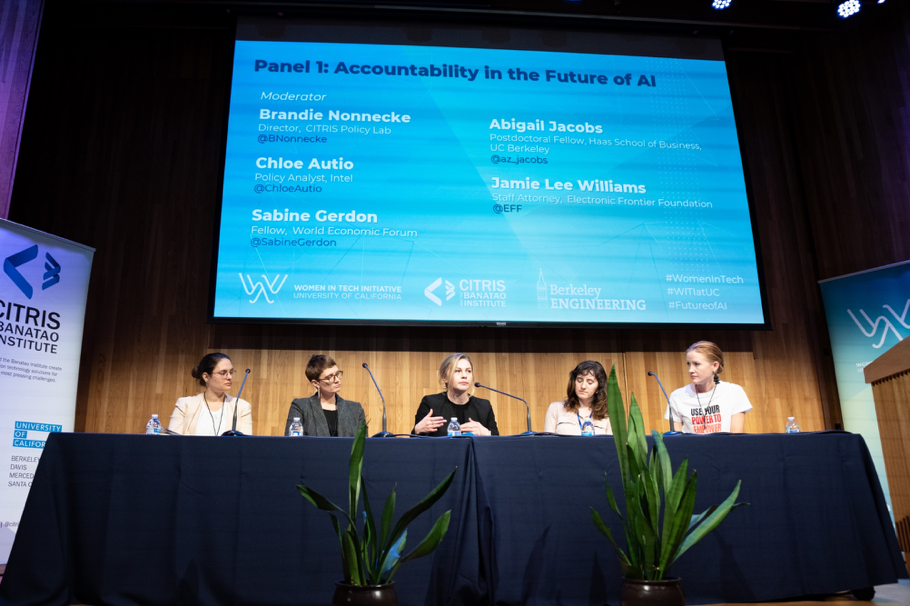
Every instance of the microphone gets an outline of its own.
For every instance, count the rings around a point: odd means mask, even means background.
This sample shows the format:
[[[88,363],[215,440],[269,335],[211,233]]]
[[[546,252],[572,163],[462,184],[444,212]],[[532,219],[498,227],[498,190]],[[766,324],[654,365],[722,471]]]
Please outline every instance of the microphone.
[[[534,433],[531,428],[531,420],[529,406],[526,400],[517,396],[498,390],[488,386],[483,385],[479,382],[475,382],[475,387],[487,389],[494,392],[522,401],[526,405],[527,419],[527,431],[519,435],[533,435]]]
[[[235,401],[234,408],[232,429],[223,433],[222,436],[244,436],[244,434],[236,430],[237,422],[237,412],[240,400],[240,395],[241,395],[247,378],[250,373],[250,369],[249,368],[245,370],[245,374],[237,397]]]
[[[670,405],[670,401],[664,388],[663,387],[657,374],[651,371],[648,371],[648,376],[653,376],[657,381],[667,401],[668,405],[668,410],[670,426],[670,431],[664,433],[664,435],[674,435],[682,433],[673,429],[674,421],[672,406]]]
[[[367,370],[381,398],[383,411],[382,420],[382,432],[376,434],[371,437],[393,437],[395,436],[387,431],[387,424],[386,407],[383,395],[374,376],[366,362],[362,363],[362,367]]]

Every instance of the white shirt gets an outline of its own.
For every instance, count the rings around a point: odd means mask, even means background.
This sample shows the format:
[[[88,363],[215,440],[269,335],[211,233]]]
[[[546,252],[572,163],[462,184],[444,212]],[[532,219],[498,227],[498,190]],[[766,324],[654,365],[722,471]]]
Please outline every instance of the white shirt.
[[[701,434],[723,432],[730,432],[731,419],[734,414],[747,412],[753,408],[741,386],[732,383],[720,382],[712,391],[697,394],[692,384],[674,391],[670,397],[670,404],[664,418],[669,420],[669,411],[672,406],[674,420],[682,432]]]
[[[587,418],[576,413],[565,411],[565,401],[558,401],[550,404],[545,417],[545,432],[556,433],[562,435],[572,435],[581,436],[581,426]],[[610,423],[609,418],[598,420],[591,418],[595,435],[612,435],[612,429]]]

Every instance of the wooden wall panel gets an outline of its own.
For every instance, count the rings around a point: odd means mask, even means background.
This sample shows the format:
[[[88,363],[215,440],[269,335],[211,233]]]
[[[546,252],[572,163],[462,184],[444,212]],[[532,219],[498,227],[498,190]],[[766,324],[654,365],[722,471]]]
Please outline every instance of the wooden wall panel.
[[[854,31],[806,38],[794,62],[789,88],[797,113],[797,140],[807,185],[806,192],[820,280],[910,259],[910,214],[907,209],[910,196],[910,72],[910,7],[905,3],[877,6],[877,18],[858,22]]]
[[[794,415],[806,431],[833,427],[839,420],[830,354],[817,280],[868,261],[885,262],[902,247],[892,228],[853,222],[854,210],[828,210],[820,201],[830,188],[825,179],[857,164],[853,176],[863,188],[875,173],[867,165],[868,144],[896,139],[873,132],[879,122],[859,119],[867,94],[851,106],[853,137],[865,145],[843,148],[838,155],[814,136],[834,129],[811,116],[838,113],[830,96],[851,94],[848,76],[825,78],[838,68],[838,41],[811,36],[822,50],[796,36],[790,55],[730,49],[728,61],[743,148],[747,157],[772,321],[771,331],[617,330],[210,325],[205,322],[221,165],[232,40],[230,28],[146,28],[137,22],[77,29],[49,9],[42,33],[10,219],[97,247],[89,297],[77,409],[77,429],[106,432],[140,432],[152,411],[167,417],[177,397],[196,392],[188,371],[206,351],[227,351],[237,367],[253,369],[244,393],[254,404],[254,433],[280,434],[291,398],[310,394],[302,369],[311,352],[329,352],[346,372],[343,396],[364,402],[372,431],[380,430],[381,404],[361,363],[369,362],[387,397],[390,431],[407,432],[421,396],[438,390],[434,373],[443,355],[455,350],[473,355],[479,381],[529,399],[534,429],[542,429],[545,407],[564,393],[568,371],[584,358],[615,364],[625,393],[635,392],[649,428],[665,428],[663,396],[647,370],[658,372],[668,391],[687,383],[683,350],[702,337],[718,342],[727,353],[726,379],[742,384],[756,408],[745,421],[749,432],[782,432],[787,416]],[[521,404],[490,393],[503,434],[524,432],[525,416]],[[879,154],[879,173],[907,182],[906,156]],[[882,42],[860,39],[876,48],[892,48],[892,67],[903,57],[906,39]],[[896,202],[864,199],[874,216],[896,216]],[[873,104],[896,119],[901,117],[901,95]],[[794,95],[794,85],[816,59],[804,94]],[[843,238],[859,225],[863,236]],[[854,203],[834,196],[832,205]],[[855,254],[840,242],[863,248]]]

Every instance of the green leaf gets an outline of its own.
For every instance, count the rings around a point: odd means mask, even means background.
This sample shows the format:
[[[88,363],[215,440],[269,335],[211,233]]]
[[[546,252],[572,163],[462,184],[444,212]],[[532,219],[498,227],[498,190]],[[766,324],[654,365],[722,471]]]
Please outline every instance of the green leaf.
[[[398,565],[401,558],[401,552],[403,551],[407,536],[407,530],[405,530],[397,540],[389,547],[381,566],[381,576],[385,577],[384,582],[388,582],[390,578],[393,568]],[[385,576],[388,572],[389,576]]]
[[[660,565],[663,569],[668,563],[673,547],[673,522],[677,517],[677,513],[682,496],[687,485],[688,477],[688,459],[685,459],[682,463],[671,481],[670,490],[665,496],[664,519],[661,538],[662,547],[661,552]]]
[[[364,585],[364,578],[359,563],[358,552],[354,540],[349,532],[343,534],[342,543],[342,560],[345,578],[345,582],[355,585]]]
[[[367,563],[367,576],[370,577],[370,583],[374,582],[375,574],[378,564],[375,560],[379,555],[379,538],[375,524],[373,515],[368,497],[365,480],[361,476],[361,481],[365,507],[364,516],[364,559]]]
[[[308,501],[321,510],[331,512],[338,512],[345,516],[349,524],[353,523],[348,513],[314,490],[302,485],[297,485],[298,490]]]
[[[335,515],[329,513],[331,519],[333,527],[340,542],[342,538],[342,532],[338,521]]]
[[[628,454],[626,450],[628,441],[628,423],[623,402],[616,375],[615,363],[611,368],[607,386],[608,406],[608,415],[610,419],[619,466],[624,488],[629,476]]]
[[[391,537],[396,537],[409,526],[411,522],[415,519],[422,513],[426,511],[442,497],[448,489],[452,482],[457,468],[444,479],[425,497],[414,506],[403,514],[391,533]]]
[[[358,430],[353,443],[351,452],[349,468],[349,518],[355,518],[358,506],[361,483],[363,458],[367,428],[366,424],[362,424]]]
[[[671,521],[672,525],[667,543],[662,548],[660,564],[661,569],[666,573],[669,568],[678,556],[678,550],[688,528],[692,515],[696,495],[697,473],[693,473],[688,479],[675,515]]]
[[[596,527],[610,542],[616,551],[620,561],[620,565],[624,573],[628,578],[632,578],[626,572],[630,570],[635,571],[628,557],[618,545],[615,540],[610,529],[606,526],[598,512],[592,507],[590,507],[593,521]]]
[[[686,537],[675,556],[673,562],[677,559],[691,547],[720,524],[720,523],[734,507],[735,500],[739,493],[741,485],[741,479],[737,484],[732,493],[709,515],[700,522]]]
[[[447,531],[450,521],[451,515],[451,511],[446,511],[434,524],[429,532],[413,551],[402,558],[401,563],[426,556],[434,551],[443,539]]]
[[[642,497],[646,489],[643,482],[639,482],[639,489],[640,493],[635,501],[634,510],[630,512],[630,521],[641,551],[641,557],[639,562],[642,568],[644,578],[652,579],[652,572],[657,562],[655,557],[656,541],[656,535],[653,528],[650,524],[641,506]]]
[[[396,491],[397,483],[393,488],[386,500],[383,511],[381,525],[380,545],[385,545],[390,530],[392,526],[396,501]]]
[[[626,522],[619,510],[612,491],[608,480],[606,483],[606,489],[607,499],[609,504],[611,508],[616,514],[622,522]]]
[[[673,479],[672,470],[672,466],[667,449],[663,441],[663,438],[659,432],[652,430],[652,434],[657,452],[661,474],[660,479],[662,483],[665,496],[670,493]]]
[[[639,463],[639,468],[645,467],[647,462],[647,443],[645,437],[645,426],[641,411],[634,395],[632,393],[630,397],[629,416],[629,444],[633,447],[633,434],[635,438],[634,448],[637,448],[636,458]],[[632,428],[633,421],[635,427],[634,432]]]

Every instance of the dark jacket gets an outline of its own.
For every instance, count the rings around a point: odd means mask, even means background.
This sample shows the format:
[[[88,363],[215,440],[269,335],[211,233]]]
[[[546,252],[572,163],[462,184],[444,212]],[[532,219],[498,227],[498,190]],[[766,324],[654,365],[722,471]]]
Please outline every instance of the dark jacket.
[[[303,435],[329,437],[329,428],[319,400],[319,394],[317,393],[310,397],[294,399],[290,407],[284,434],[286,436],[294,417],[300,417],[303,428]],[[336,394],[336,404],[338,419],[337,433],[339,437],[354,437],[361,424],[365,424],[365,413],[360,403],[343,399]]]
[[[471,396],[466,404],[458,405],[451,402],[447,396],[446,392],[424,396],[420,403],[415,419],[415,426],[433,409],[433,416],[441,416],[448,420],[456,416],[455,407],[464,406],[466,412],[465,419],[469,418],[480,423],[494,435],[499,435],[494,413],[490,401]],[[447,436],[447,422],[431,434],[421,434],[437,437]]]

